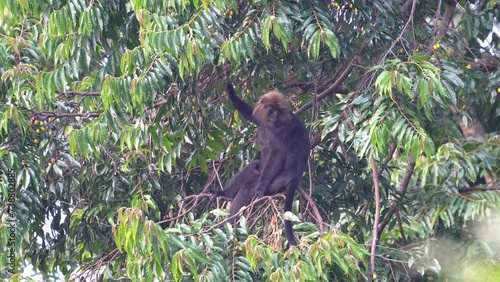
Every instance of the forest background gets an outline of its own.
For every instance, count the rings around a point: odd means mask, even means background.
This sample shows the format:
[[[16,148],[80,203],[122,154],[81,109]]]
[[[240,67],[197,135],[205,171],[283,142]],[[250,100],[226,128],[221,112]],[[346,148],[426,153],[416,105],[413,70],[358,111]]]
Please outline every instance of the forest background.
[[[375,280],[500,281],[500,186],[498,182],[500,143],[499,1],[357,0],[353,1],[179,0],[88,0],[0,0],[0,198],[2,215],[0,223],[0,278],[15,281],[82,281],[127,280],[152,281],[346,281]],[[291,214],[282,212],[283,195],[262,198],[241,213],[240,225],[232,227],[226,224],[226,200],[211,200],[202,192],[208,188],[219,189],[256,155],[255,126],[244,120],[234,110],[223,88],[231,80],[242,98],[251,103],[268,90],[283,91],[292,108],[309,128],[312,146],[311,157]],[[289,248],[283,235],[283,219],[293,220],[299,246]]]

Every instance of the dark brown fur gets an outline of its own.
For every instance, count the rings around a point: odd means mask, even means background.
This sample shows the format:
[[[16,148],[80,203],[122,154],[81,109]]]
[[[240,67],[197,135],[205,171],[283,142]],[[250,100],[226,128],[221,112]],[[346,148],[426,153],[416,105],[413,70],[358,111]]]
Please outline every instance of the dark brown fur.
[[[284,190],[286,190],[285,211],[291,211],[295,191],[298,187],[309,156],[309,139],[307,131],[304,125],[289,109],[283,94],[276,92],[269,92],[262,96],[254,108],[236,96],[232,85],[228,84],[227,89],[234,106],[244,117],[258,125],[258,142],[260,149],[260,161],[258,165],[259,177],[258,181],[247,171],[247,167],[254,164],[252,162],[234,177],[223,193],[233,195],[235,199],[232,204],[231,209],[232,215],[244,205],[248,205],[251,198],[247,195],[254,195],[258,198],[267,195],[273,195]],[[285,220],[285,232],[290,245],[296,245],[291,222]],[[235,178],[239,178],[241,182],[247,184],[240,186],[231,184]],[[238,199],[240,192],[245,201]]]
[[[209,190],[208,192],[214,193],[212,197],[225,197],[233,199],[229,210],[231,215],[235,214],[239,211],[241,207],[246,206],[251,203],[251,201],[255,196],[255,190],[259,180],[260,175],[259,168],[260,164],[260,160],[254,160],[247,165],[237,174],[233,176],[233,177],[223,191],[215,191]],[[231,220],[231,222],[234,223],[235,219]]]

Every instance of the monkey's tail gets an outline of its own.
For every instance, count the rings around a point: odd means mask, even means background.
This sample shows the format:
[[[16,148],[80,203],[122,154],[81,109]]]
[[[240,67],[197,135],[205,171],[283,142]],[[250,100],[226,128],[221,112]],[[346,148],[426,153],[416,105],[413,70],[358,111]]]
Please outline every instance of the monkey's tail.
[[[298,185],[291,185],[287,187],[284,209],[286,213],[288,211],[292,212],[292,208],[295,191]],[[290,246],[294,246],[297,245],[294,234],[293,229],[292,222],[287,220],[285,220],[285,232],[288,242]]]

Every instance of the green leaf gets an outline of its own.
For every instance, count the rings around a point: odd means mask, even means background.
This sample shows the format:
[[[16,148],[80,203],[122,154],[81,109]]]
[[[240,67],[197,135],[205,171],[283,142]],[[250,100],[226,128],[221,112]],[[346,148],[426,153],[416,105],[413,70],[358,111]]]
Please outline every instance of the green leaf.
[[[392,83],[393,77],[392,72],[386,70],[381,73],[378,76],[375,82],[375,87],[378,91],[381,96],[385,96],[384,95],[393,97],[392,96]]]
[[[291,212],[288,211],[284,213],[283,218],[284,219],[290,221],[297,222],[301,222],[301,221],[296,215]]]
[[[309,39],[309,44],[308,53],[313,59],[317,59],[319,57],[320,45],[320,31],[316,31],[311,37],[310,41]]]
[[[205,157],[203,156],[205,155],[200,154],[198,154],[197,159],[198,159],[198,163],[202,169],[206,174],[208,167]]]
[[[419,102],[420,107],[422,107],[426,104],[428,97],[429,92],[427,80],[426,82],[425,78],[420,78],[418,82],[418,86],[417,91],[419,100],[420,104]]]
[[[330,30],[329,29],[325,29],[324,32],[324,41],[325,43],[328,47],[330,51],[330,53],[333,58],[337,58],[340,54],[340,48],[338,40],[334,33]]]
[[[207,138],[206,142],[208,146],[208,147],[217,152],[224,152],[224,149],[222,144],[214,140],[208,139]]]
[[[282,28],[280,22],[278,20],[274,20],[273,23],[273,32],[277,38],[281,40],[282,38]]]
[[[270,33],[273,22],[275,17],[271,15],[272,16],[268,16],[266,20],[262,29],[262,39],[265,47],[269,50],[270,48]]]

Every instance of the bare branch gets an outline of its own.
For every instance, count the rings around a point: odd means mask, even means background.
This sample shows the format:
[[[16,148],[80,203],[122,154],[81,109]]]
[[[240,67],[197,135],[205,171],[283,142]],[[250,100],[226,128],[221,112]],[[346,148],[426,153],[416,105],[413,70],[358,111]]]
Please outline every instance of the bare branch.
[[[319,101],[332,94],[335,90],[339,88],[354,68],[356,62],[360,63],[360,58],[359,56],[355,56],[349,63],[345,70],[342,73],[335,82],[317,96],[317,101]],[[296,115],[299,115],[305,111],[313,106],[314,100],[311,100],[300,108],[300,109],[295,112]]]
[[[446,6],[442,21],[437,34],[436,36],[436,40],[440,40],[447,32],[450,26],[453,16],[457,2],[456,0],[445,0]]]
[[[406,241],[405,236],[405,235],[402,223],[402,219],[401,219],[399,211],[397,211],[395,212],[398,225],[401,235],[403,242],[405,242]]]
[[[440,40],[447,32],[450,26],[457,3],[456,0],[445,0],[446,3],[445,12],[442,18],[441,23],[438,28],[436,35],[431,42],[428,47],[429,49],[428,53],[431,54],[433,53],[433,48],[434,44]],[[438,22],[438,16],[436,16],[435,21]],[[439,3],[437,11],[439,11],[440,4]],[[441,1],[438,2],[441,3]]]
[[[477,192],[498,191],[500,191],[500,183],[497,182],[494,186],[490,187],[478,187],[476,186],[464,188],[459,188],[458,191],[461,194],[463,194]]]
[[[85,92],[81,91],[67,91],[59,93],[57,93],[61,96],[100,96],[101,94],[101,90],[95,90],[93,91],[89,91]]]
[[[383,171],[383,167],[385,167],[388,163],[392,157],[395,151],[396,147],[397,147],[395,142],[391,141],[389,144],[388,153],[386,157],[383,161],[382,164],[378,170],[377,172],[378,176],[379,174],[380,176]]]
[[[371,155],[370,160],[372,171],[373,183],[374,187],[373,187],[375,194],[375,212],[373,225],[372,240],[371,248],[370,267],[372,276],[375,276],[375,257],[376,247],[379,236],[378,227],[378,223],[380,219],[380,195],[379,178],[377,166],[375,160]]]
[[[52,112],[45,111],[43,112],[36,112],[36,115],[40,115],[41,116],[59,118],[70,117],[74,117],[93,118],[98,117],[102,114],[98,113],[70,113]]]
[[[406,192],[409,183],[413,174],[415,166],[415,162],[411,154],[408,159],[408,164],[404,175],[399,188],[398,189],[398,195],[392,202],[389,212],[385,215],[383,220],[381,222],[378,227],[378,238],[389,221],[396,211],[399,203],[404,196]]]
[[[490,57],[486,58],[480,59],[470,63],[471,69],[478,70],[485,72],[490,72],[496,70],[500,68],[500,62],[497,58],[493,57]]]
[[[320,231],[323,232],[323,220],[319,211],[314,201],[307,193],[300,185],[298,189],[301,194],[308,202],[312,209],[314,216],[315,216],[319,226],[320,226]]]

